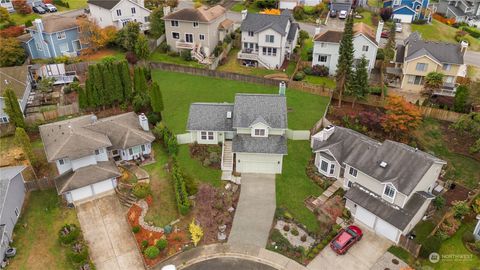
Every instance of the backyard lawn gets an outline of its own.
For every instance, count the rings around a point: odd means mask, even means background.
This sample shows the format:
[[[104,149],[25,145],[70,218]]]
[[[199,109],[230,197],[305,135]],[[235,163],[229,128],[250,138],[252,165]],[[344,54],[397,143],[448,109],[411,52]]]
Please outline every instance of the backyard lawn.
[[[373,27],[372,17],[372,13],[371,12],[366,10],[360,13],[363,17],[364,18],[358,19],[355,18],[354,21],[356,23],[362,22],[368,25]]]
[[[368,0],[368,6],[375,7],[383,7],[383,1],[379,0]]]
[[[304,81],[312,84],[325,85],[325,87],[332,89],[335,89],[336,87],[336,81],[334,81],[334,79],[330,77],[322,77],[318,76],[306,75]]]
[[[190,61],[186,61],[181,58],[182,57],[176,56],[169,56],[168,54],[159,52],[160,51],[156,50],[150,56],[150,60],[154,62],[161,62],[175,64],[186,66],[201,68],[206,68],[206,66],[201,64],[194,60]]]
[[[237,81],[208,77],[197,76],[186,74],[156,70],[152,70],[153,79],[158,82],[162,91],[165,106],[164,115],[164,120],[169,128],[177,134],[185,132],[190,104],[194,102],[233,102],[235,93],[266,93],[275,94],[279,92],[277,87],[254,84]],[[289,128],[296,130],[304,130],[309,129],[321,118],[328,103],[328,98],[294,90],[288,88],[287,92],[288,120]]]
[[[309,141],[298,141],[288,140],[288,155],[284,157],[283,164],[283,173],[276,176],[276,202],[278,207],[287,209],[293,216],[296,220],[305,225],[310,231],[314,232],[320,229],[315,215],[309,210],[305,206],[303,202],[309,195],[318,196],[324,191],[307,176],[306,173],[306,167],[312,154]]]
[[[29,197],[25,202],[26,206],[24,211],[21,215],[14,232],[15,237],[12,246],[17,247],[17,254],[8,267],[8,269],[71,269],[71,265],[67,260],[64,248],[60,246],[58,239],[58,231],[65,223],[71,223],[78,224],[75,210],[63,207],[59,197],[53,189],[49,191],[39,191],[31,192]]]
[[[303,45],[301,48],[301,54],[300,52],[301,60],[304,61],[312,61],[310,60],[309,59],[309,54],[312,49],[313,51],[313,44],[314,46],[313,38],[309,38],[305,40]]]
[[[179,146],[179,153],[177,157],[177,161],[187,175],[194,178],[194,180],[200,183],[202,182],[210,184],[218,188],[221,184],[220,177],[221,179],[221,170],[207,167],[203,166],[201,162],[194,158],[190,157],[189,146],[185,144]]]
[[[121,51],[120,49],[114,48],[104,48],[94,53],[87,55],[83,55],[79,57],[84,61],[91,61],[93,62],[100,61],[106,57],[113,57],[118,60],[125,60],[125,52]]]
[[[263,68],[248,67],[241,65],[239,61],[237,59],[237,55],[239,51],[239,49],[232,49],[229,53],[227,58],[227,62],[223,65],[219,66],[217,69],[219,71],[231,72],[262,77],[266,75],[281,73],[283,73],[277,70],[271,70]]]
[[[241,2],[235,4],[229,9],[232,11],[236,12],[240,12],[245,9],[246,9],[245,5]],[[253,13],[257,13],[261,10],[253,3],[247,8],[248,12]]]
[[[453,43],[457,44],[458,43],[455,39],[455,33],[460,30],[450,26],[449,26],[440,22],[436,20],[432,20],[432,23],[423,25],[411,24],[412,32],[417,31],[421,33],[423,39],[427,40],[442,41]],[[480,40],[476,39],[469,35],[466,36],[469,42],[469,49],[473,50],[478,51],[480,50]]]
[[[424,147],[427,152],[431,152],[437,156],[447,161],[447,170],[446,177],[454,179],[460,183],[470,188],[474,188],[477,187],[480,180],[480,175],[478,172],[478,168],[480,168],[480,163],[474,159],[451,151],[448,147],[448,142],[443,137],[443,135],[439,121],[429,118],[423,119],[423,124],[416,130],[414,135],[422,147]]]
[[[36,19],[36,18],[40,18],[41,16],[35,13],[25,14],[21,14],[17,12],[10,14],[10,18],[18,25],[23,25],[28,21],[32,21]]]

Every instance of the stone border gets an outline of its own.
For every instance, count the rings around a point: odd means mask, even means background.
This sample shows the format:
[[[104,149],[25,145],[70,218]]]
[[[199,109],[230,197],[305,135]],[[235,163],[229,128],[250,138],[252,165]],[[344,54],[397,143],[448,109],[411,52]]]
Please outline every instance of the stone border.
[[[139,206],[142,210],[141,214],[139,217],[139,224],[143,229],[151,231],[156,232],[164,233],[164,229],[159,227],[153,226],[150,225],[145,222],[144,218],[148,211],[148,205],[146,201],[142,199],[143,200],[139,200],[135,205]]]

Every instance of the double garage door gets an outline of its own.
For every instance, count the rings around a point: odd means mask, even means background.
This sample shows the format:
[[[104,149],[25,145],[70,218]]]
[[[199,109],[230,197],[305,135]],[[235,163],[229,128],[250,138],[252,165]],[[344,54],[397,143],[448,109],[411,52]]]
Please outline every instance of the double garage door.
[[[272,155],[250,154],[244,154],[236,153],[236,163],[237,171],[243,173],[258,173],[277,174],[282,172],[282,161],[283,155]]]
[[[411,23],[413,20],[413,15],[399,14],[394,14],[393,17],[394,21],[400,22],[403,23]]]
[[[70,191],[70,194],[72,202],[78,201],[89,198],[101,193],[109,191],[114,189],[114,183],[112,179],[108,179],[110,180],[107,180],[90,185]]]
[[[355,214],[355,219],[359,221],[364,224],[371,229],[376,233],[385,237],[397,243],[399,233],[398,229],[386,222],[381,219],[376,217],[374,214],[359,206],[358,205]]]

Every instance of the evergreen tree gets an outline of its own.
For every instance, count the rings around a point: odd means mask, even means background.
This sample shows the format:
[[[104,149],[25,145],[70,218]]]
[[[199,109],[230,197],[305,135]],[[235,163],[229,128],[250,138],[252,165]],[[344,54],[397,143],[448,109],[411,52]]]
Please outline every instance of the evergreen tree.
[[[350,14],[347,19],[345,26],[344,31],[340,45],[339,52],[339,57],[336,74],[338,97],[338,106],[341,106],[342,96],[346,88],[351,87],[349,86],[352,82],[352,75],[353,55],[354,51],[353,42],[353,18]]]
[[[78,97],[79,107],[83,109],[88,108],[88,100],[86,92],[86,88],[79,87],[78,92]],[[86,84],[88,83],[87,81]]]
[[[468,112],[468,101],[469,91],[468,87],[464,85],[459,85],[461,86],[458,86],[455,94],[454,103],[454,110],[457,112]]]
[[[136,67],[134,73],[134,89],[136,94],[139,93],[146,93],[147,91],[147,83],[146,78],[142,67]]]
[[[149,92],[150,94],[150,101],[153,112],[160,113],[163,111],[164,107],[162,95],[159,85],[155,82],[153,82]]]
[[[396,32],[394,23],[393,22],[390,28],[389,35],[389,37],[387,43],[384,49],[384,58],[382,62],[381,61],[380,73],[381,89],[382,89],[381,93],[381,97],[384,98],[384,93],[383,89],[385,88],[384,83],[384,74],[386,71],[386,67],[393,59],[395,55],[395,46],[396,48],[395,34]]]
[[[135,22],[129,22],[126,26],[121,29],[117,34],[117,44],[118,44],[124,49],[131,52],[134,51],[138,38],[140,34],[140,27],[139,23]]]
[[[32,145],[31,147],[30,139],[24,129],[20,127],[17,127],[15,131],[15,144],[20,147],[21,147],[25,155],[30,162],[30,163],[33,167],[37,167],[38,163],[38,161],[32,150]]]
[[[131,77],[130,75],[128,63],[126,61],[122,61],[118,67],[121,80],[123,96],[123,102],[128,101],[131,99],[132,91],[132,86]]]
[[[3,97],[4,99],[5,107],[3,108],[4,112],[8,115],[9,119],[9,122],[13,124],[16,127],[24,128],[25,127],[25,123],[22,111],[21,110],[18,100],[15,94],[11,88],[10,87],[6,87]]]
[[[94,77],[93,86],[93,96],[95,103],[96,107],[100,106],[104,106],[106,105],[105,98],[104,93],[105,95],[104,85],[102,76],[103,66],[102,64],[95,64],[93,70]]]
[[[114,100],[115,91],[114,86],[115,88],[114,82],[113,73],[111,70],[111,64],[107,64],[109,65],[103,65],[102,72],[102,77],[104,92],[104,105],[108,105],[109,106],[113,104]]]
[[[123,89],[121,76],[119,67],[122,63],[116,62],[111,66],[111,71],[113,75],[114,91],[114,101],[118,103],[123,101],[124,100],[123,95]]]
[[[165,33],[165,23],[163,19],[162,20],[163,14],[163,8],[164,7],[160,6],[156,8],[155,8],[150,15],[150,32],[154,38],[158,39],[159,37]]]
[[[368,78],[368,72],[367,67],[368,63],[365,57],[366,56],[363,56],[360,61],[357,65],[354,73],[352,77],[353,78],[352,83],[352,84],[349,90],[350,94],[354,97],[354,99],[352,103],[352,107],[354,107],[356,99],[364,99],[366,95],[367,95],[369,91]]]
[[[93,91],[93,66],[95,65],[90,65],[88,68],[88,76],[85,83],[85,87],[86,103],[87,107],[95,107],[94,95]]]
[[[148,40],[144,34],[140,34],[135,44],[135,53],[139,60],[147,60],[150,55],[150,50],[148,44]]]

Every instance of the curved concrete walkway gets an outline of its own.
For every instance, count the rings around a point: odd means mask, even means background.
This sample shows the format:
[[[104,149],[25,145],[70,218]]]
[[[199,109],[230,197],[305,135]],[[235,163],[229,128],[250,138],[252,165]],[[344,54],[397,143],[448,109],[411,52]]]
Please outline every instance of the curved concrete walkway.
[[[307,268],[292,260],[280,254],[256,246],[248,245],[213,244],[195,248],[179,254],[171,258],[151,269],[157,270],[161,270],[162,267],[166,265],[172,264],[176,266],[178,270],[186,269],[186,268],[195,264],[216,258],[237,258],[242,260],[258,262],[272,267],[279,270],[307,270]]]

